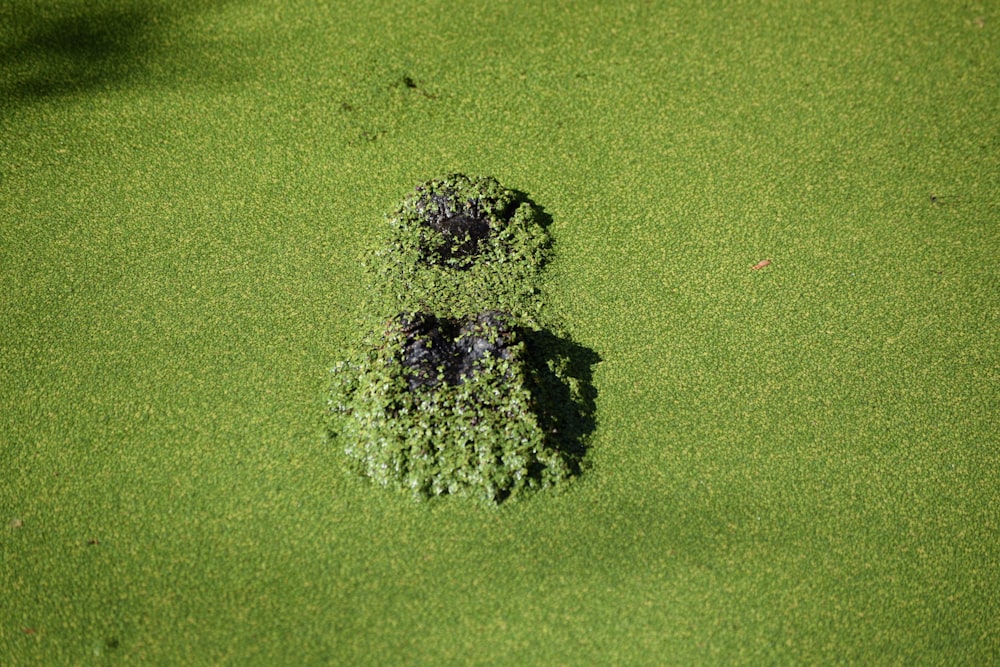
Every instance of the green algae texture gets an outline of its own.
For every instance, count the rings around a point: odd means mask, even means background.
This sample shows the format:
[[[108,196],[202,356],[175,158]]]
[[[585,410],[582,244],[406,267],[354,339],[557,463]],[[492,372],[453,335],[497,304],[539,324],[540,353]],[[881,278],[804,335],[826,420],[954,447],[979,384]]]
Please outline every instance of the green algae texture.
[[[516,193],[503,187],[493,178],[454,174],[420,184],[389,218],[388,231],[383,246],[372,253],[367,263],[376,298],[370,307],[382,316],[403,312],[426,312],[446,317],[463,317],[490,310],[507,312],[526,324],[538,317],[542,304],[539,297],[543,268],[550,256],[551,240],[532,204]],[[451,231],[449,225],[457,225],[458,231]]]
[[[1000,9],[994,0],[635,1],[4,0],[0,2],[0,665],[992,665],[1000,663],[1000,223]],[[521,202],[549,238],[532,311],[479,302],[433,314],[456,332],[490,308],[513,317],[530,391],[561,410],[537,422],[584,471],[545,489],[497,504],[459,496],[414,502],[412,489],[376,484],[343,468],[349,457],[326,437],[331,365],[369,350],[414,294],[396,291],[373,297],[383,321],[374,321],[370,249],[389,248],[391,214],[419,182],[454,173],[491,175]],[[481,224],[458,219],[471,244],[438,236],[426,248],[460,264],[482,246]]]
[[[501,501],[525,488],[547,486],[568,477],[572,470],[557,450],[548,447],[537,416],[538,402],[527,389],[523,344],[512,344],[505,358],[485,358],[466,379],[453,385],[444,381],[432,388],[410,387],[403,364],[405,339],[398,335],[387,335],[377,353],[356,366],[342,366],[335,370],[336,383],[332,408],[335,419],[331,429],[362,473],[382,484],[400,484],[422,495],[470,493],[490,502]]]

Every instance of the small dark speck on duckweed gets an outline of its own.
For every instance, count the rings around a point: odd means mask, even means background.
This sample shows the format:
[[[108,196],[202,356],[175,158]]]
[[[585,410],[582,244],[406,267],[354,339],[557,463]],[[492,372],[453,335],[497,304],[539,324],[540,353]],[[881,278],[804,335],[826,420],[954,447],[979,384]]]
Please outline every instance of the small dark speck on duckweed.
[[[496,504],[525,490],[553,486],[578,474],[583,467],[587,436],[593,431],[596,393],[591,383],[592,368],[600,359],[543,319],[539,280],[553,245],[537,208],[522,194],[503,188],[494,178],[455,174],[420,184],[390,217],[384,243],[367,257],[365,266],[371,289],[367,305],[371,330],[362,347],[335,366],[328,406],[327,436],[341,445],[353,468],[382,485],[409,488],[420,498],[458,493]]]

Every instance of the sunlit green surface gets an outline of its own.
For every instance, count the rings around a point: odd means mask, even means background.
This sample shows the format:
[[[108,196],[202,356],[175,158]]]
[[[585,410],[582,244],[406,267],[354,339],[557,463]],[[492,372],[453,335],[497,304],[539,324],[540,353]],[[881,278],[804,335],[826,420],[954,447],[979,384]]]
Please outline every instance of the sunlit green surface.
[[[573,664],[812,663],[987,664],[1000,660],[998,530],[998,314],[1000,307],[1000,12],[993,2],[639,3],[408,3],[12,1],[0,4],[0,659],[5,664]],[[571,486],[492,509],[458,498],[424,504],[350,477],[321,435],[328,370],[365,332],[358,327],[361,251],[377,239],[383,217],[419,181],[453,171],[493,175],[545,208],[556,243],[546,300],[579,342],[596,353],[597,418],[588,471]]]

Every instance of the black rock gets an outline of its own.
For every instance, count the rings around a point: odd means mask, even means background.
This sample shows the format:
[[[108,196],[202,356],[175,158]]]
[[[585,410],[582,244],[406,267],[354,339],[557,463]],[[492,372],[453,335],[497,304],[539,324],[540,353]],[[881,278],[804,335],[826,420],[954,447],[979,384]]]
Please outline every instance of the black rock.
[[[396,318],[396,326],[404,337],[400,362],[409,370],[408,384],[412,390],[424,387],[433,387],[443,382],[452,385],[461,384],[472,377],[482,360],[488,356],[501,359],[512,359],[512,349],[516,342],[516,332],[507,315],[497,311],[488,311],[467,322],[446,318],[438,318],[428,313],[402,314]]]
[[[488,311],[481,314],[474,320],[465,324],[460,330],[455,344],[458,349],[459,363],[458,374],[460,378],[471,377],[480,361],[488,355],[494,358],[511,359],[511,349],[515,339],[515,332],[506,315],[497,311]]]
[[[463,201],[455,191],[443,190],[419,198],[415,205],[427,226],[441,234],[445,241],[436,249],[443,260],[473,256],[479,253],[481,244],[491,233],[489,217],[481,208],[478,201],[474,199]]]
[[[421,386],[434,386],[440,381],[439,377],[447,368],[454,353],[454,345],[451,336],[447,335],[438,319],[432,315],[424,313],[402,315],[397,319],[399,327],[405,338],[402,353],[402,364],[410,370],[409,382],[411,389]]]

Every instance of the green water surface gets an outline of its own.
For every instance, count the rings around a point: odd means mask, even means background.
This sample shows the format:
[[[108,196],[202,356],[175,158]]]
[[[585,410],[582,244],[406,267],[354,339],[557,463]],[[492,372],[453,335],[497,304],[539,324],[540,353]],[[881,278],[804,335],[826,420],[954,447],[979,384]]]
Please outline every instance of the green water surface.
[[[998,401],[1000,382],[1000,7],[994,2],[533,2],[8,0],[0,5],[0,664],[642,665],[687,664],[991,664],[1000,660],[1000,501]],[[492,508],[456,497],[423,503],[348,475],[340,452],[322,441],[328,369],[360,340],[361,253],[377,240],[384,216],[420,181],[454,171],[494,176],[544,208],[555,244],[543,299],[580,345],[595,352],[596,423],[585,472],[570,485]]]

